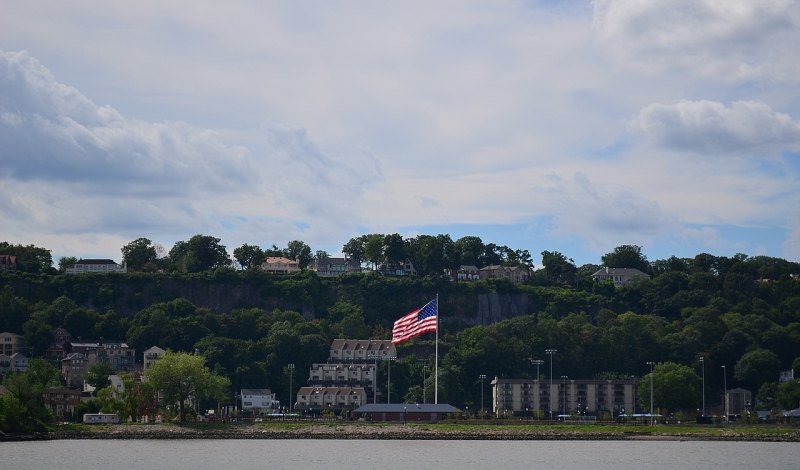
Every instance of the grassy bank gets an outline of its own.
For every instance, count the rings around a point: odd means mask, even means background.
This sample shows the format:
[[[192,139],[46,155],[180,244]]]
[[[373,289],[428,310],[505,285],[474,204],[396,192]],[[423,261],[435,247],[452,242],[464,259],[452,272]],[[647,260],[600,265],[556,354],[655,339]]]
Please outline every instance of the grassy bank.
[[[0,436],[2,440],[91,439],[392,439],[423,440],[439,439],[446,440],[709,440],[734,441],[800,442],[800,426],[736,425],[715,426],[675,424],[650,426],[642,425],[597,424],[519,424],[511,425],[460,423],[419,424],[344,422],[328,422],[271,422],[251,424],[215,423],[170,424],[68,425],[57,426],[52,432],[25,436],[6,435]]]

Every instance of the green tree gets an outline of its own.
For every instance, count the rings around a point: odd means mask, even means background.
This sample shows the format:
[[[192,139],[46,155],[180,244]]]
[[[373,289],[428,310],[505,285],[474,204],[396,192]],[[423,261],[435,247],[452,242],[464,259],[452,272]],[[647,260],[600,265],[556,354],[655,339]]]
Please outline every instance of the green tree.
[[[649,272],[649,264],[646,257],[641,251],[641,247],[634,245],[622,245],[615,248],[613,252],[605,254],[601,258],[604,266],[611,268],[634,268],[645,272]]]
[[[351,259],[356,261],[361,262],[366,260],[365,251],[366,235],[352,238],[342,247],[342,252],[346,255]]]
[[[37,357],[29,361],[28,368],[25,372],[9,374],[2,383],[10,394],[0,399],[0,430],[15,432],[43,431],[51,416],[50,413],[44,405],[43,396],[48,387],[59,385],[60,371],[45,360]]]
[[[255,245],[244,244],[233,251],[234,257],[243,270],[258,268],[264,261],[265,257],[264,251],[259,247]]]
[[[300,269],[306,268],[312,258],[311,249],[307,244],[299,240],[293,240],[288,243],[285,252],[287,258],[298,261]]]
[[[137,271],[141,271],[146,270],[146,267],[155,265],[158,255],[155,247],[150,239],[142,237],[130,242],[121,248],[123,258],[123,262],[127,264],[128,268]]]
[[[800,408],[800,379],[795,379],[779,384],[777,388],[777,394],[776,398],[777,404],[781,409],[790,410]]]
[[[60,257],[58,264],[58,269],[60,273],[65,273],[67,269],[73,267],[77,263],[78,259],[72,255],[67,257]]]
[[[666,362],[657,364],[652,371],[653,385],[653,404],[656,409],[663,408],[673,411],[695,410],[700,402],[700,387],[701,379],[691,367],[679,364]],[[644,409],[649,409],[650,403],[650,384],[651,374],[647,373],[637,385],[640,407]]]
[[[152,383],[153,387],[163,393],[164,399],[163,403],[172,405],[177,404],[179,411],[179,422],[185,422],[187,411],[186,406],[189,399],[203,400],[208,399],[222,399],[227,394],[230,383],[227,379],[211,372],[205,365],[204,357],[178,352],[167,352],[145,372],[145,379]]]
[[[762,383],[774,381],[779,374],[781,363],[780,359],[776,354],[769,350],[763,349],[756,349],[744,354],[735,366],[734,373],[734,377],[751,390],[758,390]]]
[[[29,311],[28,305],[23,298],[16,296],[11,286],[5,285],[0,290],[0,331],[5,331],[18,333],[22,333],[24,322],[28,319]]]
[[[557,251],[554,252],[546,251],[541,252],[544,274],[545,278],[551,283],[570,284],[574,284],[577,270],[574,261]]]
[[[32,245],[13,245],[5,241],[0,243],[0,253],[13,255],[17,257],[17,270],[34,274],[43,273],[47,273],[51,271],[53,262],[50,250]]]
[[[109,376],[115,374],[115,372],[111,365],[106,363],[99,363],[90,366],[85,377],[86,382],[98,390],[108,387],[111,383]]]
[[[375,268],[376,266],[384,260],[384,236],[379,234],[371,234],[366,240],[364,246],[364,254],[365,260],[372,263]]]
[[[231,262],[224,245],[220,244],[220,239],[210,236],[200,235],[196,235],[187,241],[178,241],[169,252],[169,261],[174,271],[190,273],[207,271],[230,266]]]
[[[395,233],[386,235],[383,240],[383,255],[388,263],[398,264],[402,263],[407,259],[405,242],[400,234]]]
[[[462,265],[470,265],[478,267],[483,267],[481,260],[486,247],[480,237],[474,236],[466,236],[461,238],[460,238],[454,242],[455,248],[458,254],[458,257]]]

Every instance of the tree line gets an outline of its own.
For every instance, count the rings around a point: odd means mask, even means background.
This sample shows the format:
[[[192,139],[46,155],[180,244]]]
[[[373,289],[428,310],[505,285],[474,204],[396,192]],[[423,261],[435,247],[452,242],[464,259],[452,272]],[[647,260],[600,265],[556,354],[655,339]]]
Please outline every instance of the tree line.
[[[543,265],[525,285],[495,280],[460,284],[432,275],[412,279],[386,277],[367,272],[324,281],[310,272],[281,280],[273,295],[300,297],[316,306],[314,319],[290,309],[241,308],[222,314],[180,298],[148,305],[129,318],[110,309],[97,310],[64,295],[50,301],[27,298],[7,284],[0,288],[0,330],[21,333],[34,355],[41,355],[52,339],[52,328],[63,326],[75,336],[124,339],[139,352],[154,345],[177,352],[195,352],[204,358],[210,371],[230,381],[227,397],[242,388],[272,388],[284,404],[292,400],[312,362],[325,362],[332,338],[389,339],[392,321],[439,292],[441,316],[440,400],[475,409],[480,399],[479,376],[507,378],[533,378],[537,370],[532,360],[553,360],[553,375],[574,378],[639,378],[640,407],[649,402],[648,361],[653,363],[656,406],[666,410],[693,411],[701,406],[700,376],[705,375],[708,406],[720,406],[724,378],[730,387],[742,386],[752,391],[758,409],[794,408],[800,405],[799,380],[778,384],[779,371],[800,368],[800,282],[791,276],[800,272],[800,265],[782,259],[739,254],[729,257],[707,255],[648,261],[638,246],[624,245],[600,258],[603,264],[579,266],[560,252],[542,252]],[[421,337],[399,347],[403,359],[392,364],[391,395],[407,402],[421,402],[423,390],[433,397],[432,338]],[[527,311],[518,317],[491,324],[468,326],[449,312],[473,313],[477,296],[489,293],[528,298]],[[590,274],[602,267],[637,267],[652,276],[625,286],[593,281]],[[495,262],[486,256],[486,247],[471,251],[476,258],[464,258],[463,242],[460,261]],[[363,257],[366,262],[392,262],[384,247],[381,259]],[[292,394],[288,393],[290,364],[296,364]],[[558,352],[548,357],[544,350],[553,348]],[[541,377],[546,379],[550,369],[543,367]],[[247,269],[234,276],[249,276]]]

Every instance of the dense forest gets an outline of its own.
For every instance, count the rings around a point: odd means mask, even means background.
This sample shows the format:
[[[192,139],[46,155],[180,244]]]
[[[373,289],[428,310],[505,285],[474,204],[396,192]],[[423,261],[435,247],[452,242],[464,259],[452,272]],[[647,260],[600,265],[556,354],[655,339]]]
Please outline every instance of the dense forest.
[[[212,371],[230,380],[232,389],[270,387],[285,404],[289,390],[288,364],[296,364],[293,392],[304,383],[309,364],[325,361],[332,338],[390,339],[392,321],[440,295],[440,401],[474,409],[481,396],[479,376],[510,378],[536,377],[535,360],[553,361],[553,376],[576,378],[645,378],[650,371],[647,362],[657,362],[665,375],[676,365],[682,368],[675,380],[697,381],[681,388],[690,396],[655,403],[671,411],[694,410],[700,406],[699,380],[704,373],[709,406],[721,403],[723,382],[751,390],[758,409],[800,407],[800,380],[778,384],[779,371],[800,368],[800,265],[782,259],[738,254],[730,258],[709,255],[648,261],[639,247],[624,245],[602,257],[601,264],[578,266],[560,252],[542,252],[543,263],[523,285],[497,280],[453,282],[442,270],[466,261],[477,266],[493,263],[532,267],[528,253],[494,246],[488,249],[475,237],[448,243],[449,236],[425,238],[426,249],[414,255],[421,266],[429,266],[416,277],[390,277],[369,271],[324,280],[309,270],[290,277],[260,273],[255,262],[265,251],[239,261],[234,269],[217,248],[218,261],[203,256],[187,242],[160,258],[147,238],[134,241],[147,252],[131,273],[64,275],[46,265],[48,257],[34,247],[5,245],[4,249],[29,249],[24,270],[0,275],[0,330],[22,334],[33,356],[40,355],[52,339],[53,327],[65,327],[74,337],[120,339],[141,351],[154,345],[174,351],[198,352]],[[400,359],[391,365],[391,395],[409,402],[422,402],[423,380],[427,378],[429,398],[433,395],[432,363],[433,335],[426,335],[398,346]],[[591,274],[602,267],[636,267],[651,276],[624,286],[592,281]],[[368,258],[352,239],[351,256],[374,266],[387,260],[387,235],[362,236],[363,248],[376,239]],[[541,378],[548,378],[549,367],[541,367]],[[546,348],[558,351],[551,357],[545,354]],[[273,253],[290,254],[275,247]]]

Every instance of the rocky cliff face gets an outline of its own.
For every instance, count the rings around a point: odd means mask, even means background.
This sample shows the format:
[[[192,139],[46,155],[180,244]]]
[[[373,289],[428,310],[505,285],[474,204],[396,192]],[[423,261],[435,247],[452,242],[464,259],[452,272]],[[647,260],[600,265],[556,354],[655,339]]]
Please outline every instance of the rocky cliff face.
[[[101,311],[112,309],[119,314],[130,316],[152,304],[183,298],[198,307],[222,313],[228,313],[237,308],[259,308],[270,311],[276,308],[301,312],[305,318],[312,319],[325,314],[328,308],[341,299],[356,303],[374,295],[390,295],[395,298],[384,298],[389,308],[380,308],[380,314],[372,317],[387,324],[403,312],[393,305],[406,304],[417,290],[413,287],[393,294],[365,291],[353,291],[334,282],[312,280],[260,277],[252,279],[235,276],[230,279],[210,279],[202,277],[157,275],[151,276],[108,276],[56,276],[36,278],[12,278],[9,283],[15,292],[33,302],[39,301],[50,302],[60,296],[67,296],[81,306]],[[478,292],[466,288],[448,287],[439,302],[443,321],[453,320],[465,326],[486,325],[529,313],[533,304],[528,293],[514,293]]]

